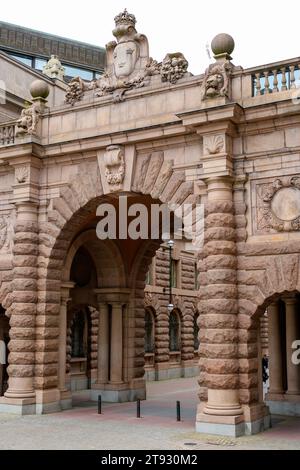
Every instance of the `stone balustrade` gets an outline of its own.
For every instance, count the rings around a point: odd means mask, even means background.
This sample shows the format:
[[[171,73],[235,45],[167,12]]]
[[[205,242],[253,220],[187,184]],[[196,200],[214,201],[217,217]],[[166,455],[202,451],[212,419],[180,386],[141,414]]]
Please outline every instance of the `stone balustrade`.
[[[263,68],[259,67],[254,68],[246,71],[251,73],[252,77],[252,96],[264,95],[271,93],[275,93],[288,90],[295,89],[300,87],[300,58],[287,61],[271,64]]]
[[[8,123],[4,123],[0,124],[0,146],[5,146],[9,144],[13,144],[15,141],[15,127],[16,123],[14,122],[10,122]]]

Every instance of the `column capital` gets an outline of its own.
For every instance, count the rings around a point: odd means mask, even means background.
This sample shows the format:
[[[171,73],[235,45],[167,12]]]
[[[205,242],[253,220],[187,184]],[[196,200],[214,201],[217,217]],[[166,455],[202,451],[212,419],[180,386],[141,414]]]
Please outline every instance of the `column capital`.
[[[295,295],[296,294],[286,294],[281,297],[281,298],[287,306],[288,305],[293,305],[297,303],[297,299]]]
[[[71,282],[63,282],[61,285],[61,300],[64,302],[68,302],[70,299],[70,290],[75,287],[75,283],[70,281]]]
[[[118,303],[125,304],[128,302],[131,291],[130,289],[126,288],[109,288],[103,289],[99,288],[94,290],[95,294],[97,295],[97,299],[99,303],[109,303],[107,304]]]

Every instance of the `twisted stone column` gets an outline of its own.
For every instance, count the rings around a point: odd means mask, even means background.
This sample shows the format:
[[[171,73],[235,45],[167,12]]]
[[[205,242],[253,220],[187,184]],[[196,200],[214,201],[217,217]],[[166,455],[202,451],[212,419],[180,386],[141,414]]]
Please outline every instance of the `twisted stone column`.
[[[204,422],[224,423],[224,418],[220,421],[219,417],[235,417],[243,413],[239,402],[239,381],[237,313],[236,259],[235,230],[232,190],[232,177],[224,176],[207,179],[207,187],[208,197],[205,224],[204,261],[206,269],[206,286],[204,290],[204,297],[199,306],[202,313],[200,333],[200,362],[201,370],[200,385],[206,384],[207,389],[207,404],[201,408],[196,420]],[[209,420],[206,416],[214,416],[216,420]],[[235,424],[235,420],[228,420],[228,424]],[[197,423],[198,430],[202,431],[203,429]]]
[[[10,398],[24,399],[36,397],[33,387],[33,382],[35,358],[35,321],[37,298],[37,269],[38,239],[37,206],[33,203],[19,203],[17,206],[17,216],[15,228],[15,233],[13,253],[13,264],[12,303],[9,309],[11,315],[10,322],[10,331],[9,354],[8,361],[9,387],[4,396]]]

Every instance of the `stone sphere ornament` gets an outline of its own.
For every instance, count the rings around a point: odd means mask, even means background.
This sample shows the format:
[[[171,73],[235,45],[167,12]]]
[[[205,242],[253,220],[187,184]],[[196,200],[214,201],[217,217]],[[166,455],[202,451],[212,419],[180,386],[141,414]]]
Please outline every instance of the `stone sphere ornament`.
[[[220,33],[214,37],[211,43],[211,48],[215,56],[226,54],[231,55],[234,49],[235,45],[234,39],[228,34],[224,33]]]
[[[30,91],[32,98],[41,98],[46,99],[48,96],[50,91],[49,86],[47,83],[42,80],[36,79],[38,80],[33,81],[30,86]]]

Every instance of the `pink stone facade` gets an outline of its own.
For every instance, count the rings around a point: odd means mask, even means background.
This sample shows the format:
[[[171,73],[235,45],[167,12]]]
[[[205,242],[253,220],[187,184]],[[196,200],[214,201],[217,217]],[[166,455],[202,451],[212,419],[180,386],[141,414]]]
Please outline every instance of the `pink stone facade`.
[[[79,79],[69,84],[35,75],[2,56],[7,72],[23,74],[42,81],[31,86],[31,106],[22,112],[20,120],[1,124],[0,169],[1,196],[0,301],[9,325],[8,387],[0,401],[0,411],[20,413],[45,413],[71,407],[74,389],[88,387],[92,401],[100,394],[106,401],[126,401],[145,397],[145,378],[155,379],[177,377],[197,373],[194,346],[194,317],[199,314],[199,404],[195,419],[197,432],[233,435],[253,434],[270,426],[270,411],[299,414],[300,372],[291,359],[291,346],[300,336],[298,319],[300,196],[300,110],[295,77],[299,76],[299,59],[246,70],[232,63],[233,40],[225,34],[213,49],[215,60],[202,75],[192,77],[182,54],[167,54],[162,64],[150,58],[147,37],[137,34],[134,16],[124,12],[115,18],[115,41],[107,45],[108,72],[96,82],[86,83]],[[196,218],[198,205],[204,208],[203,241],[192,254],[185,244],[173,250],[173,259],[180,264],[180,279],[172,294],[172,313],[168,309],[169,261],[161,230],[157,239],[133,239],[100,240],[96,233],[98,204],[110,202],[119,213],[123,194],[129,195],[129,206],[140,202],[148,208],[155,202],[165,203],[171,209],[189,204]],[[270,387],[267,397],[263,396],[261,357],[266,350],[266,324],[260,320],[268,310],[268,352],[270,359]],[[154,353],[145,353],[146,331],[147,310],[153,317]],[[132,51],[124,69],[119,57],[128,50],[128,42]],[[146,284],[150,264],[155,265],[154,282]],[[194,258],[197,262],[198,279],[195,284]]]

